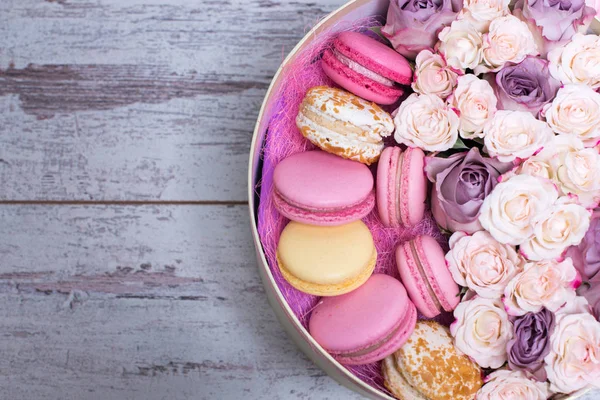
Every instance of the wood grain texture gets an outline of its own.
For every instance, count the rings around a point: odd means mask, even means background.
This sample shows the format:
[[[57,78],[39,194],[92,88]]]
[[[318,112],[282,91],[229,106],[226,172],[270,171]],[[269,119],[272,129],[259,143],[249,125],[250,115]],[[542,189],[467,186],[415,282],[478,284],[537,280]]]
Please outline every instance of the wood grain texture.
[[[297,351],[280,326],[268,304],[257,272],[246,207],[163,206],[0,206],[0,305],[0,399],[118,399],[316,399],[359,398],[335,383]]]
[[[36,0],[3,0],[0,4],[0,156],[0,200],[246,200],[246,166],[250,140],[258,111],[268,84],[283,58],[310,27],[343,1],[335,0],[286,2],[255,0],[210,1],[104,0],[70,0],[51,2]]]

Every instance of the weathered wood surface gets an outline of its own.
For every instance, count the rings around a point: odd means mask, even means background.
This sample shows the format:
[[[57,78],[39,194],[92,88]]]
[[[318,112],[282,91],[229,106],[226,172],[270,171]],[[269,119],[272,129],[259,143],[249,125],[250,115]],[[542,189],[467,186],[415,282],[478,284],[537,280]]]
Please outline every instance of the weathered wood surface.
[[[1,0],[0,5],[0,182],[0,199],[9,200],[246,200],[246,165],[251,135],[264,92],[283,58],[310,27],[330,11],[342,4],[343,0],[297,1],[232,0],[228,1],[152,0]]]
[[[292,1],[238,0],[212,1],[167,0],[1,0],[0,5],[0,281],[0,400],[203,399],[354,399],[359,397],[338,385],[300,354],[284,333],[268,305],[258,275],[245,205],[247,153],[256,115],[270,79],[286,53],[318,19],[341,4],[343,0]]]
[[[268,304],[256,268],[246,206],[1,206],[0,211],[0,322],[0,399],[99,399],[333,399],[358,397],[335,383],[300,354],[284,333]]]

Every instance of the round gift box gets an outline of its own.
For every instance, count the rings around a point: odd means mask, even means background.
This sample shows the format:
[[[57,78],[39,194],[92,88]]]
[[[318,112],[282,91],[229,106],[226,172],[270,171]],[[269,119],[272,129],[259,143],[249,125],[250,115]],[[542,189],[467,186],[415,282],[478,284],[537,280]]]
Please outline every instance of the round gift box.
[[[260,240],[257,228],[257,212],[259,200],[255,189],[261,178],[261,163],[260,156],[276,99],[276,95],[283,79],[283,70],[285,66],[294,62],[296,56],[303,50],[310,46],[320,33],[326,30],[331,30],[335,31],[340,22],[346,23],[371,16],[386,16],[390,0],[351,0],[319,22],[296,46],[285,59],[275,75],[267,92],[258,116],[251,144],[249,163],[248,186],[249,208],[253,238],[257,255],[259,272],[269,301],[283,327],[301,350],[317,365],[331,377],[344,386],[371,399],[395,400],[385,393],[372,387],[354,375],[335,360],[316,342],[302,325],[285,300],[275,281],[266,259]],[[569,400],[579,398],[588,390],[583,390],[567,396],[555,397],[554,399]],[[595,32],[600,32],[600,22],[597,18],[593,21],[591,29]]]

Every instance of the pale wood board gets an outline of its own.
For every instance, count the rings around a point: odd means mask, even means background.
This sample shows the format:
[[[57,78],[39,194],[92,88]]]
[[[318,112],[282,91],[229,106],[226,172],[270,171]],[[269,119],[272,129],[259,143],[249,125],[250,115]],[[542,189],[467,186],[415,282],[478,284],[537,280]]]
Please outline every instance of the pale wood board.
[[[360,398],[334,382],[297,351],[280,326],[266,300],[258,274],[246,207],[246,170],[251,133],[266,87],[284,56],[312,25],[343,2],[339,0],[294,1],[240,0],[219,1],[159,0],[0,0],[0,277],[0,400],[203,399],[356,399]],[[168,204],[192,201],[197,205]],[[132,201],[148,204],[125,205]]]

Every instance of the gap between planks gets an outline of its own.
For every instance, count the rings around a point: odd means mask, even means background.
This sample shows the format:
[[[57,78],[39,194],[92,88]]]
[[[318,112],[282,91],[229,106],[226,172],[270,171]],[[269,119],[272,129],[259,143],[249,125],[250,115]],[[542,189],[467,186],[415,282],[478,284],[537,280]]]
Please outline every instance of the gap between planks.
[[[128,206],[136,206],[159,205],[172,206],[176,205],[189,206],[247,206],[249,201],[191,201],[185,200],[179,201],[167,200],[163,201],[159,200],[102,200],[0,200],[0,205],[76,205],[95,205]]]

